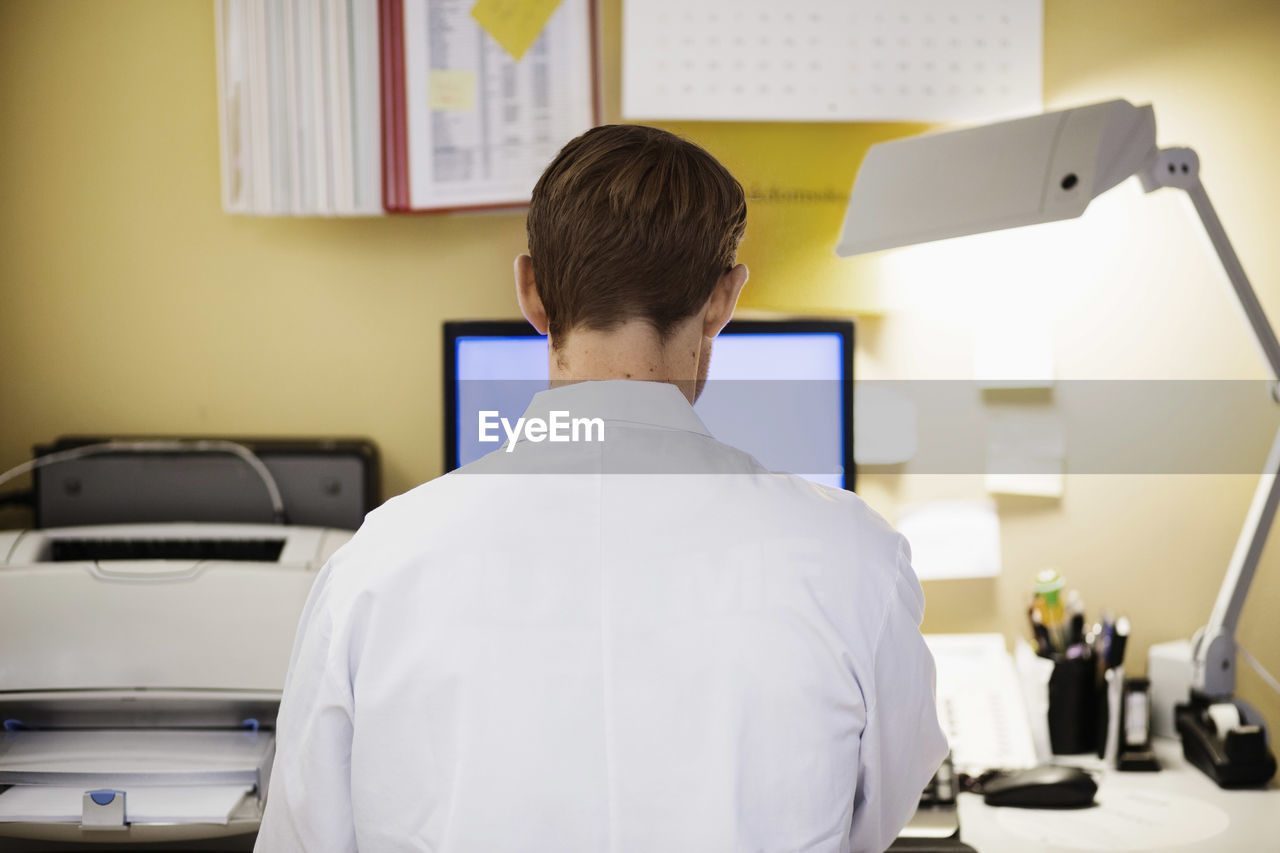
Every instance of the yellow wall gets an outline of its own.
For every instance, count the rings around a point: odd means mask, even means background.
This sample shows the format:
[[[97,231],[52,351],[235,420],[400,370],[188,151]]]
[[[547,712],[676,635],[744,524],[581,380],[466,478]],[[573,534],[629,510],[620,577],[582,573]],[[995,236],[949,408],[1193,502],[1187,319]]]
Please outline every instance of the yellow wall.
[[[395,494],[441,471],[439,325],[443,319],[512,316],[510,261],[525,246],[521,215],[301,221],[228,217],[219,208],[212,4],[206,0],[3,0],[0,7],[0,469],[24,460],[32,444],[68,432],[370,435],[383,449],[385,491]],[[860,327],[859,373],[874,378],[966,378],[973,341],[969,292],[991,279],[1035,276],[1052,280],[1058,371],[1062,378],[1246,378],[1262,372],[1185,212],[1173,201],[1131,193],[1108,213],[1122,228],[1093,227],[1068,259],[984,258],[960,269],[941,260],[835,259],[830,255],[844,204],[753,201],[743,259],[754,271],[743,304],[748,309],[866,315]],[[1192,143],[1201,153],[1207,183],[1264,303],[1280,318],[1280,244],[1268,239],[1280,212],[1270,161],[1280,129],[1280,4],[1175,0],[1047,0],[1044,89],[1049,108],[1117,96],[1156,103],[1162,143]],[[1139,662],[1148,642],[1186,636],[1205,618],[1253,486],[1249,477],[1072,477],[1061,502],[1003,501],[1005,572],[998,580],[927,583],[929,630],[1022,630],[1019,614],[1032,573],[1055,564],[1090,601],[1131,613]],[[705,144],[753,188],[844,194],[868,144],[922,128],[905,125],[731,125],[684,123],[672,126]],[[1280,672],[1280,552],[1271,548],[1246,613],[1241,638],[1272,669]],[[939,495],[980,495],[978,479],[867,472],[863,493],[892,519],[902,504]],[[603,0],[607,118],[617,116],[620,0]],[[1280,728],[1280,702],[1246,672],[1241,688]],[[0,514],[0,527],[22,521],[13,511]]]

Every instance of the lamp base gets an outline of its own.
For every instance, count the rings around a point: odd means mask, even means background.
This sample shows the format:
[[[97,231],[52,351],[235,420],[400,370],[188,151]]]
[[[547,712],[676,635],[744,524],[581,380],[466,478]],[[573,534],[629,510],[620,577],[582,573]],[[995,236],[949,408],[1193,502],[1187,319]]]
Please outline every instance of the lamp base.
[[[1235,788],[1263,786],[1276,774],[1276,760],[1268,748],[1266,731],[1262,723],[1243,723],[1245,709],[1234,700],[1214,700],[1193,691],[1188,703],[1178,705],[1175,710],[1175,719],[1186,759],[1215,781],[1221,788]]]

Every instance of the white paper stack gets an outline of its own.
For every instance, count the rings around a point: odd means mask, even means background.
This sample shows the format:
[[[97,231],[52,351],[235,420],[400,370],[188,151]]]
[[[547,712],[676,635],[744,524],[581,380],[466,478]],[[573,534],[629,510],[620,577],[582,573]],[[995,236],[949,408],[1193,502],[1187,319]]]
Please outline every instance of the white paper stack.
[[[378,16],[376,0],[278,0],[266,3],[249,0],[215,0],[222,169],[223,207],[227,212],[266,215],[354,215],[382,213]]]

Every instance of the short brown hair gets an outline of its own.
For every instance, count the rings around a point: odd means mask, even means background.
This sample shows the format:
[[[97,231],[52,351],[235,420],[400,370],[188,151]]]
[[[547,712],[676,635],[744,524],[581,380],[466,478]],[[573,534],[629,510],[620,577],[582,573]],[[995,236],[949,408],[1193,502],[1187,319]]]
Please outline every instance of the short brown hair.
[[[528,242],[538,293],[546,310],[553,341],[576,327],[606,331],[629,319],[644,318],[664,340],[678,323],[690,316],[707,301],[718,278],[732,268],[745,229],[746,209],[744,190],[723,165],[701,147],[664,130],[636,125],[609,125],[593,128],[567,144],[544,172],[533,191],[527,218]]]

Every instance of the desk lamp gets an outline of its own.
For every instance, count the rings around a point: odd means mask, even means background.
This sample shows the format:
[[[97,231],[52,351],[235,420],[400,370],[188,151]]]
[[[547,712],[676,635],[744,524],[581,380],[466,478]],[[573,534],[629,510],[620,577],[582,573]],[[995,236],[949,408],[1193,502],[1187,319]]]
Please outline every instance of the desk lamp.
[[[1189,148],[1158,148],[1153,108],[1116,100],[1011,121],[877,144],[868,151],[855,181],[836,253],[845,256],[967,235],[1079,217],[1094,198],[1132,176],[1138,176],[1146,193],[1169,186],[1187,192],[1225,271],[1272,376],[1272,396],[1280,403],[1280,345],[1200,180],[1198,156]],[[1190,701],[1178,706],[1175,714],[1186,758],[1224,787],[1265,784],[1277,769],[1259,714],[1235,699],[1236,626],[1280,501],[1280,435],[1278,431],[1209,620],[1192,640],[1192,680]]]

